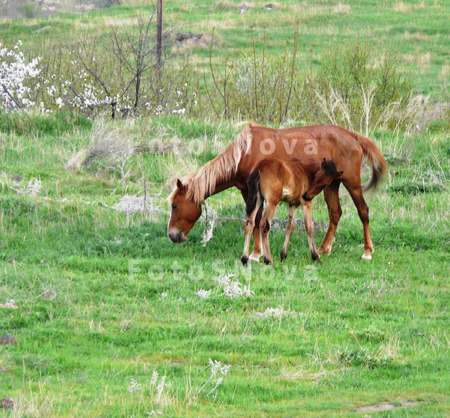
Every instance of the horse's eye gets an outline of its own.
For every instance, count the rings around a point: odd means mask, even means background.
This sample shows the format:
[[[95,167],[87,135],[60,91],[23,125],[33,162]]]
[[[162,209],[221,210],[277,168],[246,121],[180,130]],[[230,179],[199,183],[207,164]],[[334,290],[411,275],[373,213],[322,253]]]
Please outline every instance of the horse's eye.
[[[172,210],[174,210],[178,207],[177,206],[176,204],[172,204]]]

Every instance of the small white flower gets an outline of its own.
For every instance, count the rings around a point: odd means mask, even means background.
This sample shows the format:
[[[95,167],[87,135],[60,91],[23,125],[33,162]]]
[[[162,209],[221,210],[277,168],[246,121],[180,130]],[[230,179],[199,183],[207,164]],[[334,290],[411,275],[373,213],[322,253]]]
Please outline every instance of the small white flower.
[[[286,310],[282,307],[278,307],[280,308],[268,308],[263,312],[256,312],[254,316],[262,318],[275,317],[290,316],[295,317],[299,315],[299,313],[295,311],[287,310]]]
[[[140,390],[141,388],[141,386],[139,382],[135,379],[131,378],[131,382],[128,388],[128,391],[131,392],[135,392]]]
[[[198,296],[203,299],[205,299],[209,298],[210,294],[211,294],[211,290],[207,290],[201,289],[200,290],[196,292],[197,296]]]
[[[153,371],[152,375],[151,384],[153,386],[155,386],[159,377],[159,375],[158,371],[154,370],[156,371]]]

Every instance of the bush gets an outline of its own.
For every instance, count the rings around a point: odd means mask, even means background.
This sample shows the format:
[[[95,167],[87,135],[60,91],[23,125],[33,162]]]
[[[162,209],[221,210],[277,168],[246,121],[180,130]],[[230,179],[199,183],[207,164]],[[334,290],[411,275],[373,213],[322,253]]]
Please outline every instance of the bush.
[[[261,54],[257,54],[253,41],[253,54],[239,57],[234,61],[228,60],[222,65],[223,71],[219,74],[217,69],[219,65],[213,66],[210,57],[210,72],[212,80],[212,89],[206,84],[208,97],[216,116],[231,119],[242,119],[253,120],[260,123],[281,123],[287,118],[291,105],[292,94],[298,79],[298,71],[296,63],[296,56],[298,45],[296,36],[291,52],[287,46],[284,54],[280,57],[267,56],[264,48]]]
[[[410,80],[401,76],[399,69],[390,55],[381,56],[373,53],[366,44],[358,44],[347,46],[334,52],[327,57],[319,71],[311,71],[306,79],[301,93],[298,98],[299,105],[308,101],[312,104],[306,108],[304,116],[306,120],[312,116],[322,121],[326,120],[333,123],[346,126],[350,129],[369,132],[369,126],[373,129],[386,122],[387,112],[395,103],[396,110],[405,109],[412,94],[412,84]],[[395,127],[398,121],[392,111],[390,117],[391,126],[385,126],[390,128]]]

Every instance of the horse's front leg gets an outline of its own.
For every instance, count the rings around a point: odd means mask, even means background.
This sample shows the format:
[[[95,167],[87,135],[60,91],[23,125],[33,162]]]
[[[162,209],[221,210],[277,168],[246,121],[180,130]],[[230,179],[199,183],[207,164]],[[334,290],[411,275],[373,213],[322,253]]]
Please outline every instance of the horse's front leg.
[[[289,206],[289,212],[288,223],[286,229],[286,234],[284,243],[283,248],[280,255],[281,261],[284,261],[287,257],[287,251],[289,243],[291,236],[295,229],[295,215],[297,208],[297,206]]]
[[[309,248],[313,261],[317,260],[320,265],[321,261],[317,252],[314,240],[314,228],[312,218],[312,202],[308,200],[303,206],[303,215],[306,233],[307,233]]]

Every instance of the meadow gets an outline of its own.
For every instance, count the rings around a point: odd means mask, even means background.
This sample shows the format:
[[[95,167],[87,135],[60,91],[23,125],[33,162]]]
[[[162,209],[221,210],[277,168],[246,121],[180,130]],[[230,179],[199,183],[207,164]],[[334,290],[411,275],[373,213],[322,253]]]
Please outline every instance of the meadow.
[[[0,408],[4,417],[274,416],[393,416],[446,416],[450,415],[449,342],[449,132],[448,111],[419,130],[369,128],[371,137],[381,149],[389,164],[389,175],[377,193],[367,196],[375,251],[370,262],[361,260],[362,226],[349,195],[341,188],[342,215],[331,256],[322,256],[322,265],[312,264],[301,222],[292,238],[288,259],[282,263],[276,259],[273,267],[253,263],[249,269],[242,266],[244,207],[239,191],[230,189],[207,200],[209,219],[215,211],[217,218],[212,239],[204,246],[205,217],[196,224],[185,244],[172,244],[166,234],[170,206],[167,200],[177,177],[186,175],[210,160],[243,129],[239,121],[219,118],[204,105],[201,113],[116,120],[89,118],[72,111],[19,113],[0,111],[0,399],[11,398],[14,409]],[[220,64],[224,56],[264,49],[267,56],[281,52],[300,19],[299,66],[323,66],[329,49],[363,38],[374,49],[390,50],[402,72],[411,76],[415,94],[430,94],[430,101],[444,105],[448,99],[448,29],[444,19],[449,7],[445,2],[313,2],[277,2],[271,16],[262,2],[251,2],[246,13],[237,13],[238,2],[166,2],[167,24],[185,31],[214,32],[221,39],[211,57]],[[131,3],[78,15],[57,15],[51,18],[1,21],[0,34],[3,44],[22,40],[26,52],[37,51],[53,37],[75,37],[83,30],[102,31],[112,19],[130,25],[136,12],[149,10],[144,4]],[[172,51],[173,55],[189,53],[199,72],[207,71],[210,59],[208,46],[184,45],[185,51]],[[280,206],[271,234],[271,248],[276,255],[282,247],[287,208]],[[325,233],[328,217],[322,195],[314,200],[315,237],[318,244]],[[281,126],[302,124],[291,115]],[[251,46],[252,32],[259,45]]]

